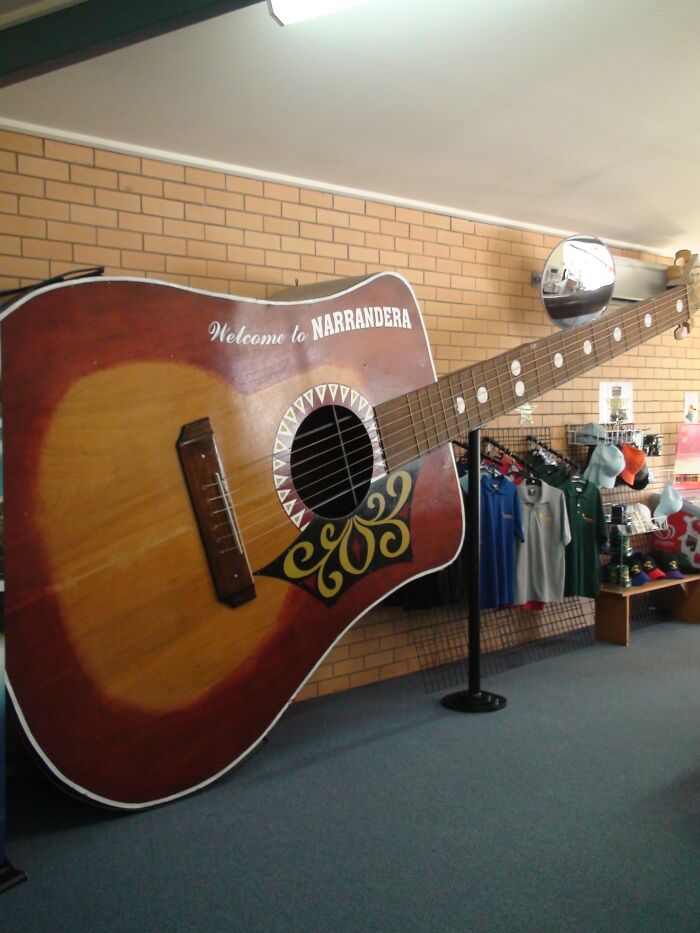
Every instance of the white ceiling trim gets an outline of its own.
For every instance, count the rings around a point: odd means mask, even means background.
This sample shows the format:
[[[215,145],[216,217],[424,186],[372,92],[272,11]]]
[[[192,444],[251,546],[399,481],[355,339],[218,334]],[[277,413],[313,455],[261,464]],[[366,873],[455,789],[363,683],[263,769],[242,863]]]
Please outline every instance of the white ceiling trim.
[[[308,178],[261,170],[250,167],[158,149],[6,118],[0,116],[0,129],[43,137],[74,144],[104,149],[130,155],[247,177],[282,184],[308,188],[349,197],[385,203],[417,210],[457,217],[469,221],[519,229],[563,238],[587,232],[580,230],[567,230],[530,223],[521,220],[467,211],[454,207],[405,198],[385,193],[354,188]],[[663,256],[671,256],[667,248],[605,238],[605,245]]]

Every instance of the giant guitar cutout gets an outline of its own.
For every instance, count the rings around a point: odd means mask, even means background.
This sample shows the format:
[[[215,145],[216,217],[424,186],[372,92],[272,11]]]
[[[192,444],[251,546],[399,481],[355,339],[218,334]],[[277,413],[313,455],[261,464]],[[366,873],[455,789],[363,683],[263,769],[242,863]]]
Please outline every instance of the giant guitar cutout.
[[[282,302],[237,299],[144,280],[98,278],[45,287],[4,310],[1,324],[5,461],[5,604],[8,686],[19,719],[38,757],[65,788],[98,804],[131,810],[170,800],[208,784],[245,757],[273,726],[300,687],[352,623],[400,584],[451,562],[463,538],[463,511],[449,439],[481,425],[674,326],[687,325],[696,301],[687,280],[660,296],[577,329],[555,334],[436,380],[424,326],[413,293],[401,276],[380,274],[302,290]]]

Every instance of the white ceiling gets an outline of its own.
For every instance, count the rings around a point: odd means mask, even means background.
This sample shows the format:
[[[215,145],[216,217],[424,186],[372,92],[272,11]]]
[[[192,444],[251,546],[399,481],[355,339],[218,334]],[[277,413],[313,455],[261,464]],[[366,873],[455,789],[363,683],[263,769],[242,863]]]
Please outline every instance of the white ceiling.
[[[162,152],[305,181],[316,186],[333,186],[561,231],[592,233],[611,243],[637,244],[661,253],[700,246],[700,203],[696,173],[700,144],[700,3],[694,0],[480,0],[369,0],[362,6],[282,29],[269,15],[264,2],[0,90],[0,122],[25,124]]]

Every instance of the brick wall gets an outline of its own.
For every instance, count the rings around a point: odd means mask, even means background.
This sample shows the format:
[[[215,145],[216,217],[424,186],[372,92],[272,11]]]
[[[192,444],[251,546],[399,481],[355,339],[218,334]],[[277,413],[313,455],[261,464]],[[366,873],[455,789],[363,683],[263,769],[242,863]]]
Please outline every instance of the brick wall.
[[[285,286],[391,269],[403,274],[415,290],[424,315],[439,375],[552,332],[529,277],[541,268],[558,237],[476,222],[458,217],[281,184],[0,130],[0,281],[2,289],[32,282],[80,266],[105,265],[107,273],[146,276],[199,288],[250,297],[272,297]],[[597,420],[599,380],[633,380],[636,424],[664,433],[665,454],[655,468],[661,477],[672,462],[676,426],[682,418],[683,391],[698,390],[699,337],[693,336],[680,344],[665,334],[537,401],[534,430],[539,425],[551,425],[559,446],[565,445],[565,424]],[[430,623],[430,614],[383,608],[374,610],[352,628],[320,666],[299,696],[315,696],[415,670],[419,666],[410,632]],[[624,255],[668,263],[663,257],[625,251]],[[499,420],[501,426],[516,425],[515,415]]]

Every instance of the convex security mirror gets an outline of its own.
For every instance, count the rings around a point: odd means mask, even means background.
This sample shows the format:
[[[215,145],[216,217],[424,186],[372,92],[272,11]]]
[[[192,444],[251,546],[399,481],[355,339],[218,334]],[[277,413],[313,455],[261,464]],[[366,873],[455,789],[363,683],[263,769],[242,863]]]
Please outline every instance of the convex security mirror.
[[[602,316],[612,296],[615,279],[615,270],[612,256],[606,246],[597,238],[579,235],[566,238],[554,248],[546,262],[541,282],[541,298],[550,320],[558,327],[568,329],[592,322]]]

